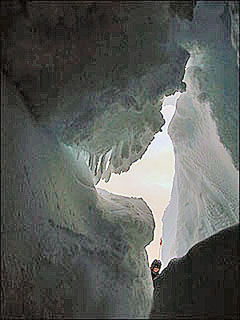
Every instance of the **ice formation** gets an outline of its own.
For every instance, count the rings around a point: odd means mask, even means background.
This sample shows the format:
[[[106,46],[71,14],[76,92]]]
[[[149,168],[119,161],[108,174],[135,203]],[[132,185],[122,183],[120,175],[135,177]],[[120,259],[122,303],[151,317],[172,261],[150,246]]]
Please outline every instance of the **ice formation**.
[[[175,174],[170,204],[164,213],[163,222],[163,243],[162,258],[164,267],[172,257],[179,257],[185,254],[191,246],[222,229],[232,225],[239,220],[239,191],[238,148],[238,70],[235,58],[235,52],[232,47],[230,34],[223,21],[224,4],[217,3],[216,7],[210,2],[202,6],[197,6],[193,23],[179,31],[179,39],[188,47],[192,46],[191,57],[187,65],[184,80],[187,85],[187,89],[177,101],[177,108],[169,127],[169,134],[174,145],[175,161]],[[207,36],[202,28],[203,22],[208,29]]]
[[[211,154],[220,171],[220,177],[211,167],[207,167],[201,151],[189,158],[189,165],[196,175],[196,169],[204,173],[201,188],[205,182],[210,191],[207,199],[205,194],[198,195],[207,207],[223,200],[222,211],[214,212],[219,217],[219,224],[210,216],[197,215],[204,226],[201,235],[216,231],[236,219],[236,185],[238,162],[237,136],[238,124],[236,66],[236,54],[238,50],[235,3],[198,2],[195,19],[193,13],[196,1],[110,2],[52,2],[14,0],[1,2],[2,89],[1,122],[2,145],[1,160],[2,177],[1,226],[2,285],[1,314],[2,318],[148,318],[151,306],[153,288],[144,247],[152,240],[154,223],[152,215],[144,200],[115,196],[103,191],[97,193],[94,184],[101,178],[108,180],[112,172],[126,172],[132,163],[141,157],[156,132],[160,130],[164,122],[160,112],[163,96],[186,90],[186,85],[182,81],[189,54],[194,58],[195,67],[191,69],[198,85],[199,76],[208,89],[189,88],[185,98],[191,100],[192,110],[186,110],[195,119],[185,119],[186,132],[176,130],[176,157],[181,156],[177,143],[190,129],[194,134],[191,143],[199,147],[198,137],[207,138],[203,130],[213,133]],[[184,225],[178,215],[176,231],[185,247],[175,249],[178,253],[193,242],[189,233],[179,235],[178,228]],[[178,166],[187,171],[187,158],[182,158]],[[200,99],[204,102],[204,114],[194,109],[201,106]],[[191,190],[200,182],[188,179]],[[194,133],[193,124],[198,118],[201,122]],[[200,234],[198,228],[192,236],[196,242]],[[231,209],[227,214],[223,213],[224,205]],[[216,130],[212,130],[212,117],[216,123]],[[184,152],[190,147],[182,142]],[[178,173],[174,182],[182,181]],[[179,114],[185,106],[179,105]],[[217,135],[221,141],[216,144]],[[196,157],[200,167],[195,164]]]
[[[81,21],[89,12],[88,4],[75,6],[61,4],[56,7],[52,4],[48,7],[39,2],[30,2],[27,7],[32,23],[32,30],[22,17],[15,23],[19,25],[13,33],[9,32],[4,43],[3,58],[9,79],[17,83],[20,92],[24,92],[25,101],[39,122],[49,128],[65,143],[81,151],[89,163],[96,183],[100,178],[108,180],[112,172],[118,173],[127,171],[132,163],[141,157],[152,140],[155,133],[159,131],[164,123],[160,110],[164,94],[171,94],[179,90],[184,91],[185,87],[182,81],[184,70],[189,54],[174,42],[169,28],[171,16],[168,2],[133,4],[122,3],[113,8],[105,3],[93,9],[97,15],[113,15],[112,20],[99,25],[97,35],[92,30],[96,25],[89,27]],[[87,31],[91,34],[88,45],[90,52],[81,49],[86,46],[85,39]],[[60,25],[51,17],[55,15],[62,17],[64,11],[64,21]],[[17,56],[12,46],[13,41],[19,49]],[[21,38],[22,33],[30,41]],[[64,47],[61,39],[58,34],[64,38]],[[81,34],[76,30],[82,27]],[[22,55],[27,58],[22,62]],[[79,62],[77,55],[81,57]]]
[[[144,246],[152,241],[154,223],[151,211],[143,200],[112,195],[105,191],[96,192],[91,174],[81,155],[77,160],[70,148],[58,142],[51,132],[38,126],[32,120],[15,88],[2,78],[3,83],[2,132],[3,136],[2,165],[3,170],[2,181],[4,188],[2,192],[2,211],[8,213],[2,217],[1,231],[3,288],[2,312],[20,317],[57,318],[67,317],[86,318],[147,318],[150,311],[152,299],[152,286],[147,257]]]
[[[84,107],[90,105],[96,111],[97,117],[91,121],[86,129],[84,124],[81,130],[78,129],[81,118],[75,115],[75,119],[64,129],[63,138],[64,143],[70,144],[77,150],[81,150],[93,174],[96,185],[100,179],[109,180],[112,172],[118,174],[128,171],[132,163],[140,159],[153,139],[154,135],[160,130],[164,123],[162,115],[160,112],[163,99],[161,93],[164,87],[164,75],[169,68],[176,68],[177,64],[177,60],[176,56],[171,55],[168,60],[167,64],[164,63],[147,69],[145,74],[136,79],[128,81],[128,86],[126,89],[114,88],[108,89],[103,95],[89,96],[84,98],[82,103]],[[172,87],[177,80],[178,83],[180,78],[175,79],[174,72],[168,77]],[[180,58],[186,61],[187,56],[184,52],[180,50]],[[184,90],[184,85],[179,83],[180,89]]]

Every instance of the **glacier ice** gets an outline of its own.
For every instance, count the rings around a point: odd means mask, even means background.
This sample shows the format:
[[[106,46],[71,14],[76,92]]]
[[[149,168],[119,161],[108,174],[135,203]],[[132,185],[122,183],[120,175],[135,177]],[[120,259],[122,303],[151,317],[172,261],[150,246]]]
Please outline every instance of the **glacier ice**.
[[[58,141],[52,132],[43,128],[33,121],[15,88],[3,78],[3,102],[1,110],[2,132],[2,182],[4,186],[1,190],[2,207],[1,214],[1,263],[3,295],[1,313],[17,317],[46,318],[147,318],[151,308],[153,290],[146,252],[144,247],[152,241],[154,224],[152,213],[143,200],[111,195],[105,191],[96,191],[91,173],[81,153],[77,154],[75,151]],[[97,162],[94,158],[91,163]]]
[[[201,186],[208,183],[207,178],[216,180],[211,185],[208,199],[201,195],[210,212],[209,200],[228,202],[231,190],[225,194],[224,178],[235,187],[235,181],[230,180],[238,165],[238,148],[237,143],[238,121],[238,81],[235,76],[237,68],[236,58],[238,50],[237,33],[237,17],[234,2],[228,6],[227,2],[195,1],[174,3],[170,1],[94,3],[89,1],[72,4],[53,2],[48,6],[42,1],[13,1],[1,2],[2,52],[2,70],[8,81],[4,87],[5,77],[1,83],[4,100],[1,107],[2,159],[2,230],[2,307],[3,317],[74,318],[84,317],[127,318],[147,317],[151,306],[152,285],[144,246],[151,241],[154,224],[150,210],[142,201],[113,196],[105,192],[96,192],[94,184],[101,178],[108,180],[113,172],[120,173],[128,170],[131,164],[142,156],[154,135],[164,123],[161,114],[162,98],[179,90],[186,91],[186,86],[182,81],[185,65],[190,55],[194,58],[196,68],[192,69],[195,78],[205,85],[204,91],[191,98],[194,108],[204,102],[207,120],[210,111],[216,127],[214,138],[219,137],[224,162],[215,157],[220,173],[220,177],[203,163],[201,169],[204,175]],[[230,212],[235,220],[235,192],[230,201]],[[190,120],[186,122],[186,130],[179,135],[179,139],[193,130]],[[222,228],[223,220],[228,224],[232,217],[221,217],[219,225],[213,224],[213,229]],[[137,261],[136,268],[130,268],[129,261]],[[218,149],[213,149],[210,154],[218,153]],[[197,142],[198,130],[194,136]],[[190,161],[190,165],[195,169],[194,163]],[[175,182],[182,182],[180,176]],[[223,180],[223,187],[217,184]],[[204,221],[212,220],[210,215]],[[198,237],[197,231],[194,235],[196,241]],[[221,169],[228,170],[222,175]],[[200,153],[198,161],[202,160]]]
[[[231,31],[225,23],[223,17],[226,16],[230,19],[229,11],[225,9],[228,3],[221,2],[199,1],[196,6],[193,22],[177,22],[177,19],[173,23],[174,34],[178,42],[191,54],[191,63],[197,67],[195,70],[197,76],[197,70],[202,71],[202,76],[199,85],[201,86],[199,94],[201,99],[209,100],[213,117],[216,122],[218,134],[222,143],[231,154],[233,162],[237,169],[239,164],[239,145],[238,141],[239,127],[239,70],[236,61],[236,51],[233,47],[231,36]]]
[[[198,4],[195,16],[192,23],[187,24],[185,28],[179,31],[179,36],[185,46],[191,49],[191,57],[187,64],[184,81],[187,85],[187,89],[178,100],[175,114],[169,127],[169,134],[174,145],[175,161],[175,174],[170,204],[163,215],[163,242],[162,257],[164,267],[172,257],[179,257],[185,254],[190,247],[205,238],[239,221],[239,200],[238,141],[238,69],[234,58],[235,54],[231,44],[230,38],[219,16],[223,12],[224,4],[217,4],[217,11],[211,2],[204,5]],[[202,28],[203,22],[210,29],[206,36]],[[219,38],[215,38],[215,33],[219,34]],[[212,17],[207,20],[208,15]]]
[[[164,245],[162,251],[163,264],[166,265],[171,257],[184,255],[192,245],[220,230],[237,222],[238,218],[239,199],[238,194],[238,177],[239,173],[232,163],[232,159],[227,151],[221,143],[217,134],[216,125],[212,118],[209,104],[194,100],[187,90],[178,100],[175,115],[169,127],[169,133],[174,145],[175,159],[175,174],[171,199],[170,203],[164,214],[163,221],[163,239]],[[191,83],[197,84],[195,74],[191,79]]]

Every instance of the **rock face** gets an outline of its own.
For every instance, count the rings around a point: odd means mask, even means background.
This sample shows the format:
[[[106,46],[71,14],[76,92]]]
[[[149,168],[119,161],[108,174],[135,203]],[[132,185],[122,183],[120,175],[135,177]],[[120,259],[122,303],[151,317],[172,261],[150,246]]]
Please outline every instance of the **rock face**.
[[[179,40],[191,53],[191,57],[188,62],[184,78],[187,85],[187,89],[178,100],[175,114],[169,126],[169,134],[173,142],[175,155],[175,174],[171,199],[170,203],[164,214],[163,221],[163,242],[162,257],[163,267],[167,264],[172,257],[181,257],[188,251],[190,247],[213,234],[239,221],[239,190],[238,151],[239,105],[238,92],[239,88],[238,69],[236,62],[236,53],[231,41],[231,30],[228,26],[227,19],[231,16],[223,3],[218,3],[215,8],[211,2],[207,3],[200,2],[195,9],[194,19],[184,27],[178,29]],[[207,25],[208,31],[207,36],[204,31]],[[216,39],[215,34],[220,34]]]
[[[240,251],[239,240],[239,224],[238,224],[219,232],[199,243],[190,249],[186,255],[181,258],[171,260],[168,266],[162,272],[156,280],[156,288],[154,292],[154,301],[150,319],[177,319],[181,318],[188,319],[204,319],[208,318],[213,319],[239,319],[239,258]]]

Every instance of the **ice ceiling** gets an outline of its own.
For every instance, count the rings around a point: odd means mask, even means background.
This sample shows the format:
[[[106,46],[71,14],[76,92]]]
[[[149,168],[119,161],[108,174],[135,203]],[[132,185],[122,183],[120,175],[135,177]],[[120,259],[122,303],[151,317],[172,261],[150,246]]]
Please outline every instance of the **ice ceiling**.
[[[129,3],[121,2],[111,5],[97,3],[92,5],[85,2],[75,6],[60,4],[56,9],[53,3],[47,8],[42,2],[29,2],[27,9],[29,24],[23,23],[25,19],[23,15],[16,24],[8,29],[3,52],[6,73],[17,85],[32,112],[39,122],[51,128],[63,142],[82,152],[87,160],[96,183],[101,177],[108,181],[112,172],[117,173],[127,171],[132,163],[141,157],[152,140],[155,133],[161,130],[164,121],[160,112],[164,94],[172,94],[178,90],[186,90],[183,82],[184,66],[190,54],[179,46],[172,37],[171,32],[165,32],[171,28],[169,3]],[[10,43],[16,42],[17,54]],[[86,36],[88,39],[87,50],[80,50],[86,46]],[[14,6],[8,10],[17,10]],[[77,19],[78,14],[83,19]],[[21,56],[26,57],[23,62]],[[11,32],[13,27],[15,32]]]

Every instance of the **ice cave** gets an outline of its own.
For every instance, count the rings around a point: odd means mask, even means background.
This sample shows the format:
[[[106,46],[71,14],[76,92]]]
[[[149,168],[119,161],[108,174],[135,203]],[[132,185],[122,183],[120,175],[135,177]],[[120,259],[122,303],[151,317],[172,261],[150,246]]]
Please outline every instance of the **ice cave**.
[[[2,0],[1,5],[1,261],[1,319],[239,319],[239,162],[239,1],[54,1]],[[112,174],[122,175],[145,155],[156,134],[161,134],[165,121],[162,110],[164,98],[180,92],[175,112],[167,130],[174,146],[175,170],[170,200],[162,219],[162,269],[153,286],[146,247],[152,243],[156,222],[152,211],[143,197],[128,197],[95,188],[99,181],[108,182]],[[159,157],[159,169],[165,160]]]
[[[176,92],[175,94],[164,98],[162,106],[161,112],[165,120],[162,131],[155,134],[154,138],[141,158],[137,161],[133,163],[128,171],[121,174],[111,174],[111,178],[107,183],[103,180],[100,180],[96,185],[97,191],[107,190],[108,192],[129,197],[143,198],[151,210],[155,221],[154,237],[150,244],[146,248],[149,265],[150,266],[153,260],[157,258],[160,259],[162,246],[160,245],[160,241],[162,238],[162,218],[164,211],[169,203],[173,181],[174,173],[174,154],[172,142],[168,134],[168,127],[176,108],[176,101],[182,93]]]

